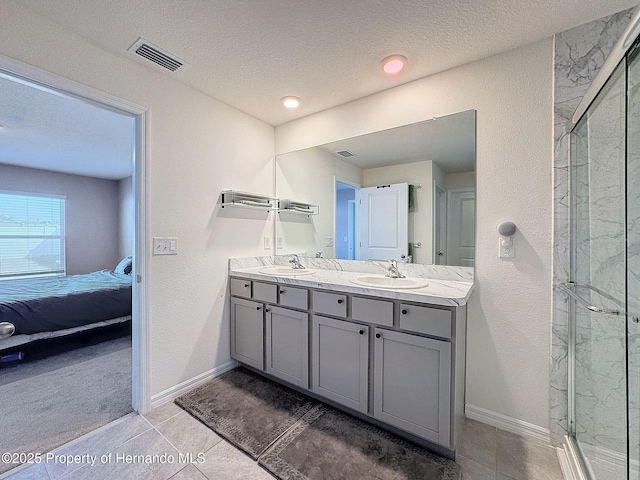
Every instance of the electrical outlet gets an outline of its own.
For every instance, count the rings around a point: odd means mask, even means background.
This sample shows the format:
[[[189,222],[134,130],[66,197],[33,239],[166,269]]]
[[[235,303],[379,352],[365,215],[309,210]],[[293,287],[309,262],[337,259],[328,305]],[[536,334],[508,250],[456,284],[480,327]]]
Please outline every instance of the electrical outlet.
[[[277,248],[278,249],[282,249],[283,247],[283,241],[282,237],[277,237],[277,242],[276,240]]]
[[[265,236],[263,239],[263,241],[264,249],[267,250],[271,249],[271,239],[269,236]]]
[[[499,258],[514,258],[515,254],[515,246],[513,241],[511,237],[500,237],[499,240]]]
[[[334,244],[333,237],[326,237],[326,241],[325,246],[328,247],[333,247]]]

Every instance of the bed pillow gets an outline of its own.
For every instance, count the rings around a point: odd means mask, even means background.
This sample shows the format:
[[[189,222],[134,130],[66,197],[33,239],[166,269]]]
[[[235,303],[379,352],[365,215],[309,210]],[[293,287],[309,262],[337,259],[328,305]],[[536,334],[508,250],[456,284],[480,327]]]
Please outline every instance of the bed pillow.
[[[131,275],[132,271],[132,258],[133,257],[129,256],[121,260],[115,268],[114,271],[116,273]]]

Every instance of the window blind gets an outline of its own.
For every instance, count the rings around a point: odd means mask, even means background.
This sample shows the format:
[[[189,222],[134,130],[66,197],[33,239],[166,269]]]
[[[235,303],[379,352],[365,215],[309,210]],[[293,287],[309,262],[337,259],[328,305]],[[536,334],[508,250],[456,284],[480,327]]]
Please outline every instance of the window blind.
[[[15,277],[62,274],[66,273],[64,228],[65,222],[65,197],[25,193],[0,191],[0,279]]]

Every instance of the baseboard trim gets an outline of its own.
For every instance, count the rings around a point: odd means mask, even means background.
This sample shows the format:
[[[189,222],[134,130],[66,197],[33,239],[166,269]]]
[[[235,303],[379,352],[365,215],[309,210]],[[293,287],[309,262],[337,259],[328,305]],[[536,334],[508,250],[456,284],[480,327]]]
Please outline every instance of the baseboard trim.
[[[152,396],[151,399],[151,407],[154,408],[171,401],[184,393],[212,379],[217,377],[234,368],[238,365],[238,362],[232,360],[213,369],[205,372],[177,385]]]
[[[466,417],[522,436],[529,437],[551,444],[550,437],[550,431],[545,428],[520,420],[481,408],[470,404],[465,404],[465,415]]]

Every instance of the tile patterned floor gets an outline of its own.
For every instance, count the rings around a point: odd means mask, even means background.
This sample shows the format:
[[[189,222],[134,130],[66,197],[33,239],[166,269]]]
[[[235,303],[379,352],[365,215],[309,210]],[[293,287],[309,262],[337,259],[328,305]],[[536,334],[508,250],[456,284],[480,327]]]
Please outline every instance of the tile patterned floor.
[[[143,416],[131,414],[53,451],[48,461],[25,468],[21,467],[2,475],[0,479],[21,480],[131,479],[176,480],[273,480],[272,476],[249,457],[196,420],[173,403],[166,403]],[[562,480],[562,475],[555,451],[552,447],[467,419],[464,427],[457,461],[462,467],[462,480]]]

